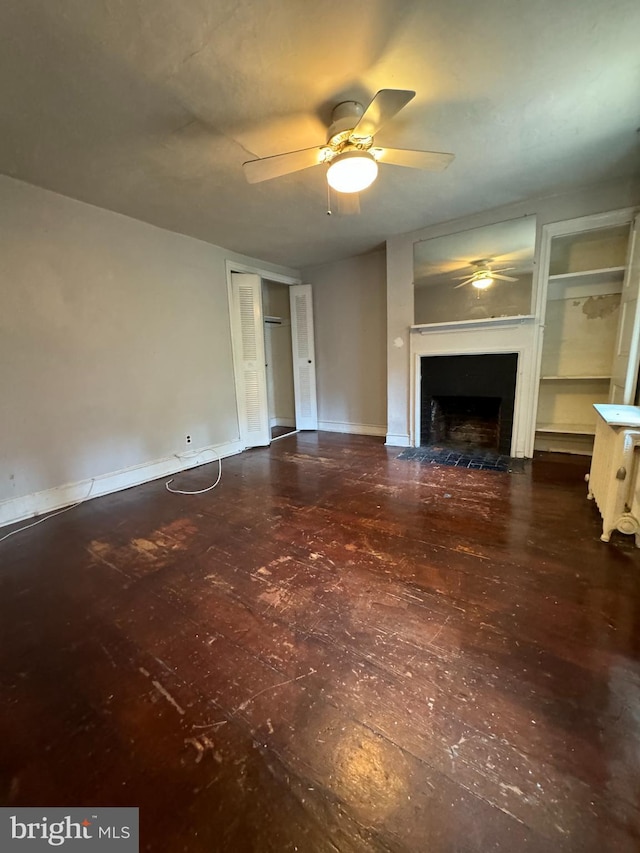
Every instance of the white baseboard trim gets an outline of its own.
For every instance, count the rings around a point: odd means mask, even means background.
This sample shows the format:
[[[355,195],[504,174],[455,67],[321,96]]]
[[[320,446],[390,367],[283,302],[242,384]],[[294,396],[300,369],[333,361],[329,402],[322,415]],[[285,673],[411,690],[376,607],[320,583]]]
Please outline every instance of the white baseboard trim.
[[[386,433],[386,439],[385,444],[389,446],[407,447],[411,447],[410,437],[406,434],[394,434]]]
[[[296,424],[295,418],[281,418],[275,417],[270,419],[270,427],[282,427],[295,428]]]
[[[80,481],[0,502],[0,527],[4,526],[60,509],[73,504],[122,490],[204,464],[242,452],[245,446],[238,440],[183,453]]]
[[[385,436],[387,427],[367,424],[327,421],[320,421],[317,428],[322,431],[326,431],[353,434],[377,436]]]

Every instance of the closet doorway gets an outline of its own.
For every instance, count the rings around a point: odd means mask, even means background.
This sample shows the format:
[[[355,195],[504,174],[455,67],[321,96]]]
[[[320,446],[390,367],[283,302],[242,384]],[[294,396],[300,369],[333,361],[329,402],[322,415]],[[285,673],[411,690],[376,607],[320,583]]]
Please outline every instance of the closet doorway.
[[[268,445],[274,439],[295,430],[317,430],[317,409],[312,298],[311,285],[298,283],[272,275],[255,272],[241,272],[228,266],[229,299],[240,440],[245,448]],[[291,384],[293,384],[293,409],[291,405]]]
[[[294,379],[289,285],[279,282],[262,279],[262,295],[267,391],[270,437],[272,441],[296,431]]]

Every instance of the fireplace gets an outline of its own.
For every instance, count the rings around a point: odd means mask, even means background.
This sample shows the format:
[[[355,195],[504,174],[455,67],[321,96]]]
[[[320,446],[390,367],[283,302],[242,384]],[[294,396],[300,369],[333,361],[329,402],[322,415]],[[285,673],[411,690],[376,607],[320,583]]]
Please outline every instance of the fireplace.
[[[444,356],[422,356],[421,361],[421,446],[437,445],[455,447],[492,449],[502,454],[510,455],[513,424],[518,354],[514,353]]]

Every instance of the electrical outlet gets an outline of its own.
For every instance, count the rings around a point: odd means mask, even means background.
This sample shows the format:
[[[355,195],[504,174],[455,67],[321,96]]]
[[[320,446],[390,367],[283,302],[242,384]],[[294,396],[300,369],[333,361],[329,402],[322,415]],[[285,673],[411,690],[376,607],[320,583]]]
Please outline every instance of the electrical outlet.
[[[191,435],[187,434],[186,437],[186,443],[187,445],[191,444]]]

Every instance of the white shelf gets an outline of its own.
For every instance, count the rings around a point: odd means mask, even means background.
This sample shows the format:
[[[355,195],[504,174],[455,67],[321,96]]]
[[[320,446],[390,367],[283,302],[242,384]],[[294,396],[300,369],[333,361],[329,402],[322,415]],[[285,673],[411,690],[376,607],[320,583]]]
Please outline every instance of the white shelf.
[[[611,375],[546,375],[541,377],[541,381],[574,381],[578,380],[605,381],[611,381]]]
[[[603,284],[613,280],[622,281],[625,270],[625,265],[605,268],[572,272],[550,275],[548,279],[549,283],[578,283]]]
[[[536,433],[547,433],[571,435],[595,435],[595,426],[592,424],[571,424],[565,423],[561,424],[545,423],[540,423],[536,425]]]

